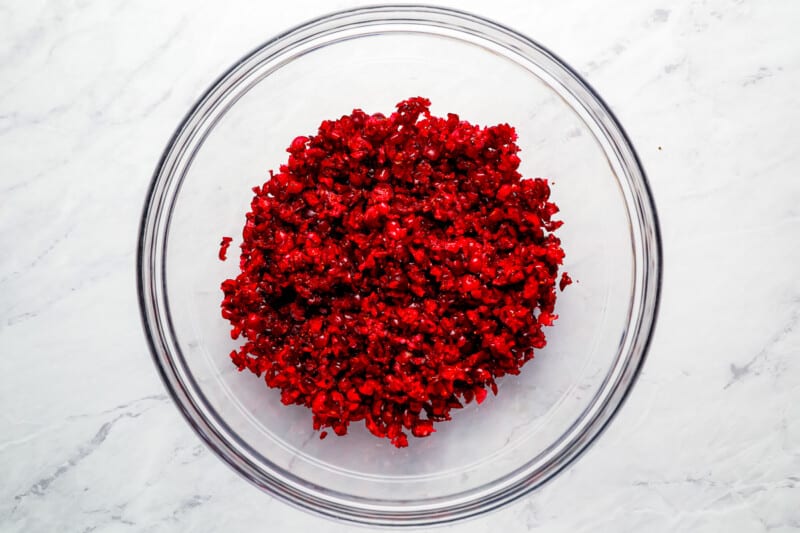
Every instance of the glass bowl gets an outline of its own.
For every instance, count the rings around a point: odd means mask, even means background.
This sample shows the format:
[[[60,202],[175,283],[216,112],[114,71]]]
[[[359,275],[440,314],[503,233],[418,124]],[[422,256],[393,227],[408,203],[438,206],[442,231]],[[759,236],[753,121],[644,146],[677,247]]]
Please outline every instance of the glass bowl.
[[[240,60],[204,94],[175,132],[157,168],[145,206],[140,234],[138,280],[143,323],[160,374],[184,417],[208,446],[243,477],[271,494],[299,507],[337,519],[388,526],[442,523],[477,515],[511,502],[547,482],[577,458],[600,434],[624,401],[643,362],[656,317],[661,273],[661,256],[656,215],[643,170],[627,137],[605,104],[571,68],[534,41],[500,25],[466,13],[425,6],[377,6],[330,14],[284,33]],[[499,394],[480,405],[470,404],[426,439],[412,439],[408,448],[396,449],[355,423],[347,436],[320,440],[312,429],[310,409],[282,406],[279,393],[250,373],[238,373],[227,355],[239,345],[229,337],[229,324],[220,317],[221,281],[237,273],[236,239],[225,264],[216,259],[222,235],[240,235],[253,191],[286,158],[285,149],[295,136],[315,132],[320,120],[348,114],[353,108],[389,114],[396,102],[417,95],[431,99],[433,114],[457,113],[470,122],[486,125],[508,122],[518,128],[522,175],[550,177],[564,225],[558,232],[567,255],[564,269],[577,281],[560,295],[555,309],[561,318],[547,332],[548,344],[518,375],[500,379]]]

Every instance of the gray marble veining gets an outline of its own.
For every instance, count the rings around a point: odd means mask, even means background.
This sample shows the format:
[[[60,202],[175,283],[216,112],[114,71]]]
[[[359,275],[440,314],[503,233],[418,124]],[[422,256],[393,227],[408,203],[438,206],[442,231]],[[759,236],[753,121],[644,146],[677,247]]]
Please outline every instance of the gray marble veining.
[[[800,53],[795,29],[800,23],[800,3],[792,1],[690,0],[679,2],[467,2],[442,3],[474,11],[519,29],[551,48],[588,78],[624,123],[648,173],[661,216],[665,257],[664,293],[657,332],[643,374],[627,404],[605,435],[578,463],[539,492],[499,512],[442,531],[588,531],[800,531],[800,217],[800,130]],[[0,368],[0,532],[67,531],[291,531],[342,532],[354,529],[297,511],[262,494],[232,473],[201,445],[166,396],[149,356],[139,323],[134,277],[137,224],[150,175],[176,123],[216,75],[247,51],[278,32],[313,15],[363,2],[347,1],[270,4],[265,2],[108,2],[87,0],[64,2],[0,2]]]

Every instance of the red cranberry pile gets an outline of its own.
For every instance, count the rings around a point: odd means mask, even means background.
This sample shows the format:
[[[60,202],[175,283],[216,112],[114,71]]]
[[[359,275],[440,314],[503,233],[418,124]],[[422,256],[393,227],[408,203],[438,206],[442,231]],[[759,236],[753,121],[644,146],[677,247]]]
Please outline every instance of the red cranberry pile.
[[[559,210],[550,200],[546,179],[521,179],[515,129],[506,124],[482,128],[449,113],[445,119],[430,115],[428,99],[417,97],[401,102],[390,116],[354,110],[350,115],[322,122],[315,137],[298,137],[290,144],[288,161],[262,186],[256,188],[243,232],[239,276],[223,282],[222,316],[232,324],[231,336],[247,340],[231,357],[236,366],[264,377],[268,386],[280,389],[282,403],[304,405],[312,410],[314,429],[330,428],[338,435],[345,435],[351,422],[364,421],[369,431],[399,447],[408,446],[407,431],[419,438],[433,433],[434,423],[451,419],[451,411],[473,400],[483,402],[489,388],[497,394],[496,378],[515,373],[546,344],[543,327],[553,324],[558,270],[565,255],[554,232],[562,223],[550,218]]]

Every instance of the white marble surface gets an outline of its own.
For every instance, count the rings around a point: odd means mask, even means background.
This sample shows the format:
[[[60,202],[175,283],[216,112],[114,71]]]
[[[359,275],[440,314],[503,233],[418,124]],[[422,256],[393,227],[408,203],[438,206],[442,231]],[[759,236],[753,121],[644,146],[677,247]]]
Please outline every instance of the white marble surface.
[[[800,43],[795,32],[800,20],[800,2],[746,2],[742,0],[567,2],[470,1],[456,5],[509,24],[550,47],[584,74],[610,104],[628,130],[648,173],[661,215],[666,258],[661,319],[644,372],[627,405],[601,440],[571,469],[537,493],[497,513],[440,531],[488,532],[675,531],[800,531],[800,150]],[[0,532],[251,531],[345,532],[356,528],[309,515],[271,499],[241,480],[203,447],[166,396],[147,351],[139,321],[135,289],[135,248],[140,210],[152,170],[175,125],[206,86],[234,60],[280,30],[327,11],[362,4],[350,1],[282,3],[201,0],[197,2],[29,1],[0,0],[0,442]]]

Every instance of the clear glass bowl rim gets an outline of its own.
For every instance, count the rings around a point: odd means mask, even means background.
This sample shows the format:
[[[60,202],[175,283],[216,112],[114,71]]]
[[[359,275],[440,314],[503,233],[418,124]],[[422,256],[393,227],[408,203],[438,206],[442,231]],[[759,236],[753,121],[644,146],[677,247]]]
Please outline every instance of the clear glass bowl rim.
[[[662,250],[657,213],[642,165],[625,131],[604,101],[577,72],[540,44],[496,22],[459,10],[423,5],[395,5],[385,4],[346,10],[319,17],[289,30],[253,50],[217,79],[182,120],[169,142],[157,166],[146,199],[140,227],[137,258],[137,279],[141,318],[150,350],[165,386],[187,422],[211,450],[242,477],[281,500],[314,513],[341,520],[376,526],[418,526],[447,523],[479,515],[513,502],[547,482],[576,460],[595,442],[624,403],[642,367],[653,334],[660,298],[662,272]],[[421,25],[474,34],[523,56],[534,53],[559,75],[558,81],[579,101],[604,134],[621,165],[630,196],[627,201],[633,235],[636,302],[626,334],[629,342],[621,342],[617,359],[595,399],[567,433],[553,445],[544,459],[528,463],[513,473],[472,491],[436,499],[398,502],[363,499],[315,486],[274,465],[260,468],[249,456],[248,445],[240,441],[204,400],[183,361],[172,327],[166,300],[165,254],[171,212],[185,174],[176,174],[181,158],[186,159],[187,143],[197,149],[212,126],[204,118],[218,103],[224,93],[246,78],[248,66],[269,60],[270,55],[321,35],[378,24]]]

